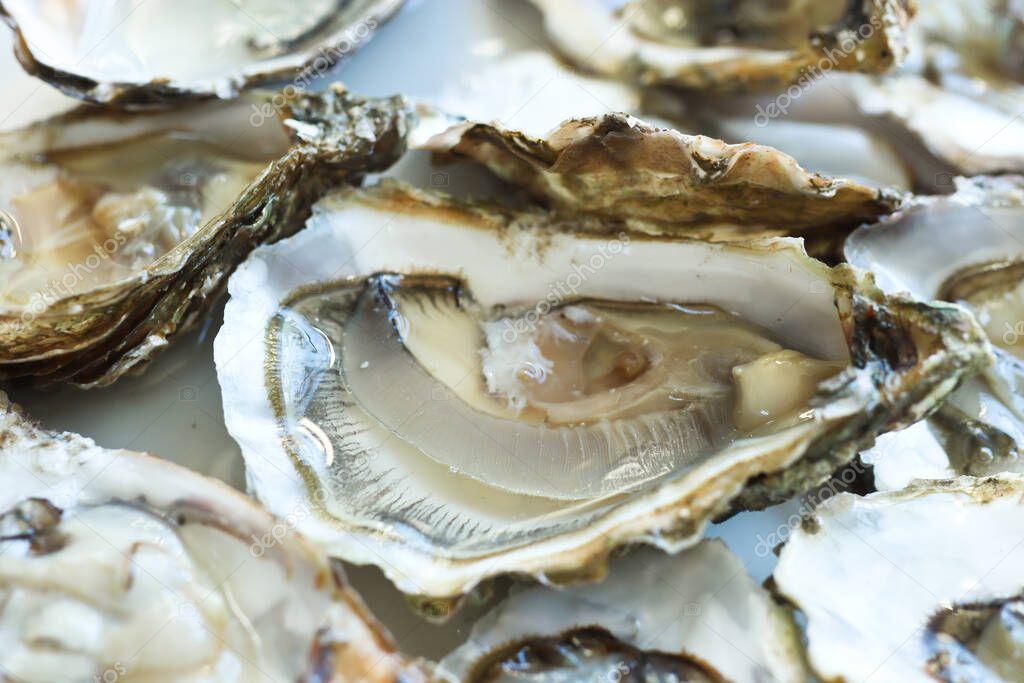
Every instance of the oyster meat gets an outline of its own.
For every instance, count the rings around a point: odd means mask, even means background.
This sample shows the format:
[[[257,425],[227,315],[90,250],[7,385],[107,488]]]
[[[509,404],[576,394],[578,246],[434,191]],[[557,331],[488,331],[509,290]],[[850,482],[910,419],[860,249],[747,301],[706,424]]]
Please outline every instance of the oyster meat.
[[[403,151],[407,112],[402,100],[363,100],[338,90],[293,99],[252,96],[228,103],[204,102],[184,111],[115,115],[100,109],[79,110],[0,136],[4,173],[0,195],[0,380],[31,376],[42,382],[66,381],[82,386],[106,384],[143,364],[168,341],[200,321],[214,303],[232,269],[255,245],[287,235],[301,227],[312,204],[325,189],[339,183],[359,181],[365,172],[385,168]]]
[[[941,459],[936,454],[937,443],[945,450],[949,471],[977,475],[1024,470],[1021,456],[1024,451],[1024,286],[1024,179],[1018,176],[957,178],[957,192],[947,197],[922,198],[887,221],[857,230],[846,243],[846,258],[852,263],[875,271],[880,285],[889,292],[908,292],[920,300],[940,299],[964,305],[974,313],[991,343],[991,359],[984,372],[957,391],[926,426],[920,426],[900,441],[900,447],[881,449],[873,455],[876,460],[903,460],[905,465],[891,465],[900,470],[919,460],[931,463],[919,471],[919,476],[941,476]]]
[[[468,641],[438,662],[437,678],[452,683],[496,683],[504,681],[637,680],[751,683],[770,680],[782,683],[803,683],[807,677],[799,635],[789,613],[748,576],[741,562],[719,541],[705,541],[678,556],[671,556],[646,548],[612,562],[609,578],[599,585],[575,587],[557,591],[541,586],[519,591],[475,624]]]
[[[389,183],[367,190],[342,190],[321,201],[307,228],[285,242],[256,252],[230,282],[231,298],[214,348],[227,426],[244,451],[250,490],[275,512],[311,503],[317,511],[300,527],[342,559],[379,566],[401,590],[441,613],[487,577],[513,572],[558,584],[600,577],[610,549],[640,540],[674,552],[694,544],[711,517],[781,501],[821,480],[881,431],[916,421],[986,358],[982,333],[962,309],[881,297],[866,274],[846,266],[831,269],[807,257],[795,239],[718,244],[611,230],[607,223],[589,218],[458,203],[448,197]]]
[[[367,41],[401,6],[405,0],[226,0],[218,3],[205,0],[138,2],[131,0],[5,0],[0,3],[0,14],[16,33],[16,57],[28,72],[79,99],[127,108],[167,106],[189,99],[212,98],[230,99],[247,88],[292,79],[294,88],[302,90]],[[181,42],[187,36],[187,49]]]
[[[340,567],[294,532],[291,521],[274,519],[249,499],[221,483],[143,453],[104,449],[78,434],[47,432],[30,421],[0,392],[0,471],[5,485],[0,495],[0,670],[8,678],[26,683],[80,683],[96,680],[229,683],[263,681],[426,681],[426,672],[399,654],[390,638],[347,585]]]
[[[876,680],[908,682],[957,681],[1019,681],[1024,664],[1024,607],[1021,602],[1024,577],[1024,480],[1018,474],[978,479],[969,477],[933,482],[918,482],[903,490],[860,497],[842,493],[814,511],[783,546],[773,580],[778,591],[806,615],[809,663],[824,682]]]
[[[711,3],[689,0],[615,0],[531,0],[544,15],[544,26],[559,52],[582,69],[645,84],[665,84],[687,88],[730,90],[781,88],[795,82],[813,69],[881,73],[898,64],[906,54],[906,30],[910,12],[908,0],[833,0],[825,1],[791,0],[769,3],[745,0]]]

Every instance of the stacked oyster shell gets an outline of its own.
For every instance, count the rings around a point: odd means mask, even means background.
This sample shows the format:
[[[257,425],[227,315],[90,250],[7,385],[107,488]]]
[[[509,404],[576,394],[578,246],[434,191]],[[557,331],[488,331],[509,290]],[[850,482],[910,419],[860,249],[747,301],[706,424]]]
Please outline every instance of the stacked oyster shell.
[[[27,71],[99,107],[88,107],[0,136],[0,380],[98,387],[144,369],[155,353],[204,321],[226,287],[230,295],[214,350],[226,426],[242,450],[250,498],[157,459],[37,427],[0,393],[0,674],[23,681],[85,680],[111,672],[131,680],[694,680],[699,681],[1018,680],[1021,660],[1021,450],[1024,446],[1024,272],[1018,255],[1024,181],[1014,175],[945,179],[931,172],[976,174],[1019,170],[1019,149],[965,149],[934,112],[954,104],[990,122],[1011,108],[1018,75],[1014,7],[876,0],[763,3],[532,1],[557,53],[588,73],[569,72],[550,55],[527,53],[493,63],[480,79],[516,105],[459,87],[433,103],[359,97],[338,86],[311,94],[303,85],[367,39],[402,3],[372,1],[184,7],[2,1],[0,9],[18,36],[17,56]],[[345,582],[339,561],[377,566],[420,615],[441,620],[510,576],[537,585],[516,587],[437,666],[405,657]],[[703,539],[717,521],[796,499],[801,504],[772,579],[761,587],[723,543]],[[463,197],[376,176],[427,151],[433,165],[457,160],[497,180],[493,198]],[[774,122],[786,109],[771,87],[797,99],[830,71],[858,105]],[[203,64],[162,48],[184,29],[213,56]],[[829,496],[850,474],[876,493]],[[279,95],[250,90],[283,77],[296,79]],[[564,88],[588,92],[599,105],[582,111]],[[536,90],[527,115],[508,83]],[[90,50],[90,38],[113,28],[120,39]],[[562,98],[537,97],[557,78]],[[982,30],[1002,37],[994,47],[974,38]],[[921,193],[948,184],[948,197]]]

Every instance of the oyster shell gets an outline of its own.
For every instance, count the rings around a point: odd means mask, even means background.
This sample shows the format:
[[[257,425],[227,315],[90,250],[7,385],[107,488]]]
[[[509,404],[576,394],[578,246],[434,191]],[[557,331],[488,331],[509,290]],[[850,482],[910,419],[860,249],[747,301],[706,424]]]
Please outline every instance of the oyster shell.
[[[530,194],[563,211],[591,213],[631,229],[655,233],[677,233],[717,240],[777,235],[801,235],[828,240],[836,238],[829,228],[842,231],[891,213],[903,199],[901,192],[870,187],[848,180],[806,172],[791,156],[770,147],[749,143],[730,145],[715,139],[651,126],[625,114],[609,114],[599,117],[567,120],[542,140],[492,124],[466,122],[431,137],[423,146],[434,151],[464,154],[482,162],[503,179],[525,188]]]
[[[1002,0],[980,3],[969,0],[948,0],[940,2],[922,2],[911,26],[911,56],[900,70],[884,77],[853,77],[845,90],[864,112],[893,120],[911,132],[948,165],[943,177],[946,192],[952,187],[951,174],[973,175],[1024,171],[1024,124],[1018,115],[1024,106],[1024,92],[1020,35],[1022,16],[1016,4]]]
[[[141,452],[103,449],[80,435],[45,431],[30,421],[0,392],[0,470],[5,483],[0,498],[0,669],[10,679],[32,683],[104,680],[245,682],[258,681],[426,681],[419,665],[407,662],[346,582],[340,567],[295,533],[289,520],[276,520],[249,499],[221,483]]]
[[[924,415],[985,358],[981,332],[958,306],[931,306],[879,296],[868,276],[847,266],[831,269],[807,257],[794,239],[724,245],[623,232],[610,239],[608,224],[538,212],[504,212],[390,184],[367,191],[341,191],[320,202],[308,228],[277,247],[258,250],[232,280],[224,324],[214,345],[227,425],[246,457],[250,490],[274,511],[314,502],[317,511],[301,528],[335,554],[358,564],[377,564],[400,589],[441,614],[484,578],[513,572],[557,584],[599,577],[610,549],[640,540],[674,552],[694,544],[709,519],[736,509],[762,507],[808,488],[884,430],[912,422]],[[563,332],[579,343],[552,349]],[[786,387],[765,396],[758,386]]]
[[[1024,586],[1024,505],[1024,479],[1015,474],[978,480],[970,477],[935,482],[918,482],[901,491],[874,494],[864,497],[841,493],[813,513],[783,546],[774,576],[775,587],[807,616],[808,660],[823,681],[883,680],[912,682],[984,680],[1001,681],[1018,680],[1023,665],[1020,596]]]
[[[5,172],[0,197],[0,380],[31,376],[42,382],[66,381],[85,387],[106,384],[141,366],[170,340],[199,322],[217,299],[232,269],[256,245],[282,237],[300,228],[312,204],[325,189],[340,182],[358,182],[365,172],[386,168],[403,150],[407,111],[401,99],[365,100],[334,90],[294,99],[248,98],[228,103],[202,103],[186,111],[117,115],[101,110],[79,110],[0,137]]]
[[[907,471],[904,480],[919,467],[916,476],[942,476],[946,466],[949,472],[978,475],[1024,470],[1021,457],[1024,447],[1024,361],[1020,360],[1024,329],[1024,269],[1024,178],[1015,176],[956,178],[957,192],[946,197],[923,198],[886,221],[857,230],[846,243],[846,257],[852,263],[874,271],[881,287],[890,292],[907,292],[921,300],[939,299],[961,303],[974,312],[990,340],[992,358],[984,372],[957,391],[926,426],[918,427],[895,448],[880,448],[874,455],[875,461],[900,460],[891,466]],[[935,445],[941,445],[949,462],[943,467]]]
[[[798,0],[776,3],[738,1],[713,4],[683,0],[650,0],[643,2],[588,0],[531,0],[544,14],[544,26],[559,52],[582,69],[646,84],[665,84],[689,88],[735,90],[781,88],[799,80],[806,72],[819,69],[881,73],[900,63],[907,50],[905,34],[910,13],[906,0],[869,0],[814,2]]]
[[[437,678],[454,683],[510,680],[547,681],[592,680],[673,680],[708,681],[803,683],[807,678],[800,638],[789,613],[774,603],[768,593],[748,576],[743,565],[720,541],[706,541],[674,557],[647,548],[613,561],[609,578],[599,585],[568,588],[560,591],[537,587],[517,592],[477,622],[467,642],[438,662]]]
[[[16,33],[16,55],[24,69],[70,95],[93,102],[128,108],[167,106],[191,99],[212,98],[229,99],[254,86],[294,79],[292,87],[301,90],[372,37],[378,28],[400,8],[404,0],[296,0],[284,3],[261,0],[233,0],[213,3],[202,0],[172,3],[100,2],[93,0],[4,0],[0,5],[0,14]],[[182,49],[181,36],[188,36],[188,49]]]

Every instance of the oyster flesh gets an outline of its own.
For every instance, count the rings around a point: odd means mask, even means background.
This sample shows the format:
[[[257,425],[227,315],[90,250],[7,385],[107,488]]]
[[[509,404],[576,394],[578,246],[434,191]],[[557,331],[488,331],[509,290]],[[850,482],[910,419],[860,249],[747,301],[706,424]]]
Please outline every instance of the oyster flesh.
[[[228,0],[221,2],[186,0],[141,3],[130,0],[2,0],[0,14],[16,33],[16,56],[25,70],[72,96],[94,102],[128,108],[168,106],[189,99],[213,98],[229,99],[254,86],[292,79],[294,88],[301,90],[368,40],[401,6],[405,0]],[[187,35],[187,49],[180,41]]]
[[[83,109],[0,136],[4,176],[0,192],[0,380],[31,376],[42,382],[67,381],[84,387],[106,384],[143,364],[171,339],[199,322],[216,300],[235,264],[256,246],[300,229],[318,195],[337,183],[358,182],[366,172],[385,168],[403,151],[407,112],[403,100],[366,100],[333,90],[294,99],[254,96],[227,103],[207,102],[183,111],[116,115],[100,109]]]
[[[809,663],[824,682],[873,680],[929,683],[935,681],[1018,681],[1024,668],[1024,543],[1024,478],[1015,475],[978,479],[969,477],[933,482],[918,482],[903,490],[860,496],[842,493],[815,510],[784,544],[773,579],[778,591],[806,615]]]
[[[255,252],[231,281],[225,321],[214,346],[227,426],[246,457],[249,489],[273,511],[315,506],[301,530],[334,554],[358,564],[377,564],[401,590],[442,611],[487,577],[513,572],[557,584],[600,577],[609,550],[638,540],[675,552],[695,543],[709,519],[736,509],[766,506],[812,486],[879,433],[920,419],[985,358],[982,334],[964,310],[879,296],[868,276],[845,265],[832,269],[807,257],[796,239],[721,244],[624,232],[615,235],[604,222],[537,211],[513,212],[388,183],[368,190],[340,190],[320,202],[308,227],[287,241]]]
[[[645,84],[664,84],[689,88],[732,90],[780,88],[798,81],[805,73],[816,69],[881,73],[900,63],[906,52],[906,31],[911,3],[906,0],[787,0],[770,3],[746,0],[712,3],[690,0],[531,0],[544,14],[544,26],[559,52],[582,69]]]
[[[103,449],[78,434],[47,432],[30,421],[0,392],[0,471],[5,485],[0,495],[0,669],[6,679],[30,683],[82,683],[95,680],[232,683],[288,681],[426,681],[419,664],[407,662],[346,583],[339,566],[294,532],[287,520],[276,520],[249,499],[221,483],[141,452]]]
[[[942,470],[982,476],[1005,471],[1023,471],[1024,439],[1024,178],[1017,176],[981,177],[956,179],[957,192],[949,196],[922,198],[887,220],[855,231],[846,243],[846,257],[851,263],[874,271],[881,287],[890,292],[907,292],[921,300],[939,299],[962,304],[974,313],[991,343],[991,360],[982,374],[960,388],[926,425],[916,427],[896,448],[879,448],[874,459],[902,460],[905,464],[892,466],[905,469],[920,460],[918,476],[943,476]],[[936,446],[944,450],[947,462],[943,468]]]
[[[467,642],[443,658],[436,669],[437,678],[452,683],[496,683],[501,681],[640,680],[751,683],[770,680],[780,683],[803,683],[807,677],[799,635],[788,611],[775,604],[769,594],[748,576],[741,562],[719,541],[706,541],[674,557],[647,548],[613,561],[609,578],[599,585],[568,588],[558,591],[538,586],[515,593],[475,625]]]

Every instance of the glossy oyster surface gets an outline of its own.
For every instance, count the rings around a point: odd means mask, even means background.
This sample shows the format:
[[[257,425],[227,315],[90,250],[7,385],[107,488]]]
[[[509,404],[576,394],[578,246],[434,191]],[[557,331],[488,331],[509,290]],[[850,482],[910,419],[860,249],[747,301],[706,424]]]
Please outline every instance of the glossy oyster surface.
[[[1024,505],[1024,480],[1018,474],[989,478],[964,477],[936,482],[918,482],[903,490],[862,497],[843,493],[815,511],[783,546],[774,576],[776,589],[795,604],[807,617],[808,659],[823,681],[887,680],[912,682],[986,680],[1010,681],[1019,679],[1024,648],[1020,597],[1024,584]]]
[[[649,125],[627,114],[608,114],[597,117],[566,120],[541,139],[496,124],[465,122],[432,137],[424,146],[435,151],[463,154],[484,163],[501,178],[524,188],[531,194],[560,210],[595,214],[630,229],[662,233],[679,233],[718,240],[764,236],[824,233],[829,228],[850,228],[892,212],[901,203],[903,193],[804,170],[793,157],[771,147],[752,143],[728,144],[716,139]]]
[[[378,565],[401,590],[442,611],[487,577],[516,572],[554,585],[599,578],[611,548],[641,541],[675,552],[694,544],[712,517],[785,499],[821,480],[880,432],[921,418],[985,358],[981,332],[961,309],[881,297],[866,274],[846,266],[831,269],[807,257],[795,239],[721,244],[610,231],[605,223],[541,212],[511,212],[388,184],[364,191],[341,191],[320,202],[308,228],[286,242],[256,252],[230,283],[231,297],[214,347],[228,427],[245,454],[250,490],[274,511],[309,505],[317,511],[301,525],[304,532],[347,561]]]
[[[808,680],[799,635],[789,613],[774,602],[767,592],[750,578],[742,564],[721,541],[705,541],[675,557],[645,548],[611,562],[609,578],[600,584],[556,590],[539,586],[514,593],[475,625],[467,642],[440,660],[436,672],[439,679],[456,683],[476,683],[518,680],[533,681],[608,680],[618,675],[620,680],[675,680],[750,683],[767,680],[794,683]]]
[[[1024,328],[1024,202],[1024,180],[1017,176],[957,179],[957,192],[947,197],[925,198],[886,221],[859,229],[847,240],[846,255],[849,262],[874,271],[880,286],[890,292],[907,292],[922,300],[939,299],[962,304],[974,313],[990,341],[992,358],[984,372],[957,391],[926,426],[915,427],[899,447],[878,452],[877,458],[894,461],[893,466],[914,473],[914,461],[926,461],[917,476],[941,476],[943,465],[935,449],[938,444],[946,453],[948,472],[977,475],[1024,470],[1020,457],[1024,451],[1024,362],[1021,357]]]
[[[232,269],[254,246],[283,237],[302,227],[312,205],[327,188],[339,183],[358,182],[366,172],[385,168],[403,151],[407,111],[402,99],[368,100],[338,90],[288,100],[280,96],[243,98],[229,103],[202,103],[184,111],[116,115],[99,109],[80,110],[1,136],[4,175],[0,191],[0,379],[31,377],[42,383],[65,381],[85,387],[111,383],[126,372],[139,369],[173,338],[198,323],[218,298]]]
[[[1024,171],[1024,124],[1018,116],[1024,105],[1021,32],[1022,15],[1015,3],[1003,0],[979,3],[968,0],[951,0],[940,2],[922,2],[911,26],[911,53],[904,67],[884,77],[854,78],[846,90],[865,113],[886,117],[901,124],[947,164],[947,173],[971,175]]]
[[[100,448],[89,439],[70,433],[49,432],[33,424],[0,392],[0,466],[5,484],[0,500],[0,668],[11,680],[38,683],[115,679],[176,682],[331,681],[425,681],[425,674],[398,654],[390,638],[346,584],[340,567],[295,533],[286,520],[278,520],[230,487],[144,453]]]
[[[906,31],[911,4],[902,0],[868,0],[812,2],[798,0],[770,3],[741,0],[719,3],[684,0],[623,1],[583,0],[531,0],[544,15],[544,26],[559,52],[582,69],[645,84],[664,84],[681,87],[736,91],[786,87],[814,69],[881,73],[898,64],[906,54]]]
[[[289,80],[303,87],[361,46],[402,6],[404,0],[295,0],[283,3],[260,0],[137,2],[130,0],[6,0],[0,4],[0,13],[16,34],[15,54],[24,69],[68,94],[88,101],[128,108],[166,106],[193,99],[212,98],[229,99],[251,87]],[[188,47],[182,45],[182,37],[187,35]]]

